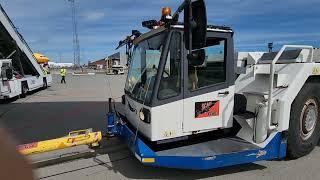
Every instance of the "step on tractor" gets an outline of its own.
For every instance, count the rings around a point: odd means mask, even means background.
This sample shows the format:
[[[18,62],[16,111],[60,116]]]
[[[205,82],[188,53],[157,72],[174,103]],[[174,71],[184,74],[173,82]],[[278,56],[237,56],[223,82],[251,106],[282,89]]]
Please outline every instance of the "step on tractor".
[[[132,40],[132,52],[129,70],[122,99],[122,112],[109,101],[108,128],[108,135],[121,137],[139,161],[144,164],[153,166],[184,169],[210,169],[265,160],[289,158],[299,158],[311,152],[318,143],[320,134],[319,110],[320,104],[320,50],[311,46],[291,45],[286,45],[276,52],[234,52],[234,32],[230,27],[207,25],[206,5],[204,0],[185,0],[173,15],[168,7],[163,10],[163,15],[160,21],[151,20],[142,23],[144,27],[151,28],[149,32],[139,35]],[[184,23],[178,23],[179,15],[183,13]]]

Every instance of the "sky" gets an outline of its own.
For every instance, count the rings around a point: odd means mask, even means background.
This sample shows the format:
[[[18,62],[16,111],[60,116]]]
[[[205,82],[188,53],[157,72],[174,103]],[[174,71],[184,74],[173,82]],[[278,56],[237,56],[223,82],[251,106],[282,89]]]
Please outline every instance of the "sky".
[[[210,0],[206,0],[207,6],[208,23],[211,24],[231,26],[235,33],[235,47],[237,51],[267,51],[267,42],[274,42],[276,50],[285,44],[305,44],[312,45],[316,47],[320,47],[320,15],[319,10],[320,4],[320,0]],[[154,19],[160,19],[161,11],[162,7],[168,6],[175,10],[183,0],[76,0],[79,37],[82,64],[92,61],[104,58],[116,52],[115,49],[121,39],[130,34],[132,29],[137,29],[145,33],[148,30],[141,27],[141,22],[145,20]],[[70,3],[66,0],[0,0],[0,2],[13,22],[34,52],[39,52],[49,57],[52,61],[59,62],[61,56],[61,62],[73,62],[72,20],[71,7]]]

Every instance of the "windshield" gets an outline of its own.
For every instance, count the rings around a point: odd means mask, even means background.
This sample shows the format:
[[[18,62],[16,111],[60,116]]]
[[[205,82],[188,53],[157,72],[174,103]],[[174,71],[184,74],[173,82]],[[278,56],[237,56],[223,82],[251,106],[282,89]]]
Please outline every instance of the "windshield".
[[[134,47],[131,63],[125,87],[126,92],[133,98],[148,103],[150,100],[156,77],[160,59],[166,33],[162,33],[155,36],[140,42],[139,44]]]

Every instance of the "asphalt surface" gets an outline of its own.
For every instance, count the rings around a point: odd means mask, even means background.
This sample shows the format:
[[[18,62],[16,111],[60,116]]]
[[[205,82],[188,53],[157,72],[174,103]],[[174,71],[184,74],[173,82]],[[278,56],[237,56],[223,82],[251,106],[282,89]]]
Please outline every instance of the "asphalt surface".
[[[0,122],[5,125],[18,141],[20,143],[27,143],[42,140],[50,139],[66,135],[69,131],[90,128],[97,130],[105,131],[106,127],[107,99],[111,96],[109,84],[105,75],[98,75],[94,76],[67,76],[67,84],[60,84],[60,80],[58,76],[54,76],[54,84],[46,90],[32,93],[24,99],[13,100],[12,102],[0,104]],[[125,76],[110,76],[110,83],[113,90],[111,95],[117,99],[122,94],[124,85]]]
[[[107,99],[112,94],[113,97],[120,97],[123,91],[125,76],[113,76],[98,75],[94,76],[83,76],[79,77],[67,76],[67,84],[60,84],[58,78],[54,76],[54,84],[49,89],[31,94],[26,98],[13,101],[9,103],[0,104],[0,120],[2,125],[6,126],[19,143],[26,143],[60,137],[66,135],[69,131],[87,128],[91,128],[105,132],[106,127]],[[195,171],[148,167],[141,165],[132,155],[122,142],[115,138],[105,142],[106,151],[94,158],[82,159],[47,167],[36,169],[34,171],[38,179],[62,180],[67,179],[81,180],[130,179],[243,179],[248,180],[259,179],[320,179],[320,148],[318,147],[308,156],[295,160],[267,161],[207,171]],[[107,77],[111,85],[111,93]]]

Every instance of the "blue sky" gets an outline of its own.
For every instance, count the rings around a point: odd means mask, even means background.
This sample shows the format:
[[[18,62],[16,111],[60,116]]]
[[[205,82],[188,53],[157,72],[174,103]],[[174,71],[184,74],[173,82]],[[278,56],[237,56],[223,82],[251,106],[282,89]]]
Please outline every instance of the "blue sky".
[[[319,10],[320,4],[320,0],[225,0],[221,1],[215,0],[206,0],[209,24],[229,25],[235,30],[235,46],[238,51],[251,51],[266,50],[267,43],[273,41],[278,49],[282,44],[308,44],[319,47],[320,41],[320,15]],[[175,10],[183,0],[77,0],[77,5],[79,29],[79,35],[82,63],[87,63],[87,61],[99,59],[107,56],[115,52],[114,49],[118,45],[118,41],[130,33],[132,29],[138,29],[144,32],[147,30],[141,27],[141,21],[151,19],[159,19],[162,7],[169,6]],[[62,57],[62,62],[73,62],[71,14],[71,8],[67,0],[0,0],[1,4],[5,9],[12,20],[31,47],[36,52],[40,52],[46,55],[53,61],[59,61],[59,53]]]

